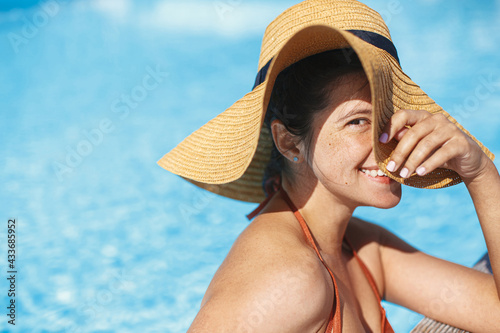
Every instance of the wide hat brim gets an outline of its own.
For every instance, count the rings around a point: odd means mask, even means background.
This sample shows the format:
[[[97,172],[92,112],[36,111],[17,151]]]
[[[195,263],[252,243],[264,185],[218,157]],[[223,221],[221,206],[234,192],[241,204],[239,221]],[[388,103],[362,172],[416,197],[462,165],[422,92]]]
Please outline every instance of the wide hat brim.
[[[372,125],[373,145],[376,160],[380,168],[391,178],[403,184],[414,187],[432,189],[445,187],[457,184],[462,181],[457,173],[448,169],[438,169],[422,177],[415,174],[406,179],[400,177],[398,173],[387,172],[386,166],[397,142],[393,140],[387,144],[381,144],[378,140],[386,123],[394,113],[401,109],[424,110],[434,114],[441,113],[475,141],[490,159],[494,158],[493,154],[446,112],[403,72],[397,60],[384,50],[364,41],[348,31],[325,25],[311,25],[302,29],[289,38],[284,45],[276,54],[270,64],[265,81],[256,87],[226,110],[193,133],[157,162],[160,166],[209,191],[234,199],[251,202],[261,202],[265,197],[262,184],[265,169],[269,161],[272,144],[272,137],[263,122],[276,77],[284,69],[292,64],[309,56],[329,50],[352,48],[360,60],[370,85],[373,115]],[[346,58],[352,54],[345,52]]]

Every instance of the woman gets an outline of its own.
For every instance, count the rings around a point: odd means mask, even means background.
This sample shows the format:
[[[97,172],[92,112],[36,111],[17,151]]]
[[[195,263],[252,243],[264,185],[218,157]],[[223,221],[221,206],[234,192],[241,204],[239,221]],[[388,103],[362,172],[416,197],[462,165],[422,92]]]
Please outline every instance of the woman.
[[[307,0],[285,11],[266,29],[255,88],[223,113],[194,133],[159,161],[160,165],[208,190],[237,199],[258,202],[264,198],[263,183],[267,197],[258,209],[259,214],[240,236],[211,282],[189,332],[393,332],[379,301],[385,299],[455,326],[474,332],[498,332],[500,276],[500,227],[496,220],[499,215],[500,178],[491,158],[492,154],[459,125],[402,72],[386,26],[376,12],[354,0]],[[476,208],[488,247],[494,275],[483,274],[421,253],[381,227],[352,217],[355,208],[361,206],[391,208],[398,204],[401,196],[401,183],[416,187],[437,188],[456,184],[465,181]],[[460,296],[452,299],[443,297],[443,291]]]

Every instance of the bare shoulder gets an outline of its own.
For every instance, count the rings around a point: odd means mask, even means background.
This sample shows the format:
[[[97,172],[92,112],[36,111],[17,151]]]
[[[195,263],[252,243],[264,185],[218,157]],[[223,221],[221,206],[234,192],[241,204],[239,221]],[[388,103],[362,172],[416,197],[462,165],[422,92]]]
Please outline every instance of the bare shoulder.
[[[346,238],[360,255],[366,260],[370,261],[378,256],[378,252],[383,241],[389,231],[382,227],[374,223],[366,221],[360,218],[352,217],[350,222],[346,231]]]
[[[333,304],[333,291],[330,277],[305,240],[300,231],[293,222],[293,214],[281,213],[264,214],[251,223],[239,237],[215,275],[207,291],[200,311],[192,326],[191,332],[201,331],[236,332],[240,331],[271,332],[281,331],[294,332],[318,331],[326,322]]]
[[[365,247],[395,246],[396,243],[407,244],[394,234],[385,228],[375,223],[370,222],[353,216],[346,232],[346,235],[351,242],[361,251]]]
[[[375,248],[380,252],[389,249],[407,252],[415,252],[416,249],[387,229],[377,224],[363,220],[359,218],[353,217],[346,233],[347,236],[354,246],[358,248],[360,252],[368,252],[372,253]],[[371,251],[365,251],[369,249]]]
[[[352,245],[365,265],[366,265],[376,282],[380,295],[385,295],[386,288],[385,283],[385,270],[383,256],[384,248],[396,246],[402,247],[409,246],[388,230],[377,224],[363,220],[359,218],[353,217],[350,222],[346,233],[346,237]]]

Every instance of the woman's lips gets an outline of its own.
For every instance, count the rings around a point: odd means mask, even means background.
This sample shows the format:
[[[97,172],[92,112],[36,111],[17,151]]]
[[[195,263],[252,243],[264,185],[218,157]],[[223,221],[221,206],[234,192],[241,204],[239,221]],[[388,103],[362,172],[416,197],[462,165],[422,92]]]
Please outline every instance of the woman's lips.
[[[372,181],[373,181],[385,184],[388,184],[393,180],[387,176],[384,172],[379,169],[364,169],[362,168],[358,170],[363,173],[366,177]]]

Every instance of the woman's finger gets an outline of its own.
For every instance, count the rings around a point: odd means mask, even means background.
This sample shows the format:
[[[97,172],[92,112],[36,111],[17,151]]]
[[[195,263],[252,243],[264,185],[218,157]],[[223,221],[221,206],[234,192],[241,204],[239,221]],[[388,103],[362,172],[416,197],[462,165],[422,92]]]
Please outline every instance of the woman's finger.
[[[412,128],[406,131],[400,138],[399,142],[391,155],[391,159],[387,165],[387,170],[393,172],[400,169],[400,176],[406,178],[410,176],[417,166],[423,162],[427,156],[437,149],[449,139],[452,135],[448,126],[444,126],[440,123],[441,119],[437,119],[433,116],[423,116],[419,122],[415,124]],[[395,134],[397,138],[401,131]]]
[[[382,143],[386,143],[394,139],[399,140],[404,133],[406,129],[431,116],[433,115],[428,112],[420,110],[400,110],[393,115],[385,126],[383,134],[381,135],[380,140]]]
[[[417,146],[420,141],[425,137],[429,135],[435,129],[433,124],[425,120],[415,125],[410,129],[406,131],[400,139],[399,142],[394,150],[391,155],[391,160],[388,165],[387,169],[392,172],[401,168]],[[401,177],[406,178],[406,174],[408,170],[401,170]]]
[[[427,135],[426,135],[417,141],[415,147],[411,150],[409,155],[404,163],[400,173],[401,177],[406,178],[413,174],[415,172],[420,175],[426,170],[427,170],[424,164],[430,157],[435,155],[436,152],[441,150],[450,140],[450,136],[448,136],[436,131],[432,131]],[[440,166],[447,161],[443,161]],[[406,139],[406,137],[402,140]]]
[[[429,167],[422,167],[423,162],[432,155],[454,137],[458,134],[462,134],[456,126],[452,123],[442,114],[431,114],[425,111],[407,110],[401,110],[392,117],[390,122],[386,127],[386,137],[381,137],[381,142],[393,139],[399,140],[398,144],[391,155],[391,159],[386,167],[388,171],[393,172],[399,169],[399,175],[404,178],[408,178],[415,171],[419,174],[424,174],[429,172]],[[448,161],[442,161],[441,166]]]
[[[460,145],[454,144],[451,140],[442,146],[438,149],[416,168],[416,172],[419,176],[423,176],[433,171],[438,168],[445,166],[447,162],[458,155],[461,149]]]

